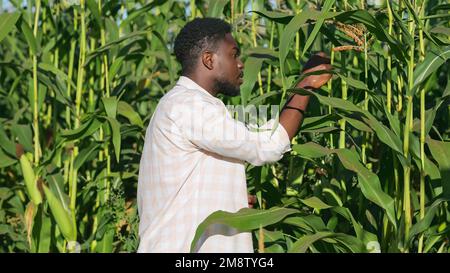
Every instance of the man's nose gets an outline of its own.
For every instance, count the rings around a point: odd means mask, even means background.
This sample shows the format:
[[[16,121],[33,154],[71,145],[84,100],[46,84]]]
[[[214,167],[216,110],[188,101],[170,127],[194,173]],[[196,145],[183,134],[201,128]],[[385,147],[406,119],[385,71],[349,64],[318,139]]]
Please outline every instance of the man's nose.
[[[244,65],[241,59],[239,57],[238,62],[238,68],[242,70],[244,69]]]

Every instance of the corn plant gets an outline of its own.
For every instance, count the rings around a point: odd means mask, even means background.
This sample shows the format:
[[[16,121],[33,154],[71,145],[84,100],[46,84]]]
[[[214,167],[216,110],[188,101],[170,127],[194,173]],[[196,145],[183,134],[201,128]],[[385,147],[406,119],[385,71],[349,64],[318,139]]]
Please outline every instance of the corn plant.
[[[220,211],[213,213],[198,228],[192,247],[208,225],[218,223],[253,232],[255,250],[261,252],[449,252],[450,192],[449,67],[450,45],[449,5],[443,0],[333,1],[285,0],[184,1],[158,0],[154,1],[32,0],[24,1],[0,1],[0,252],[134,252],[138,245],[136,201],[137,176],[146,127],[159,100],[175,83],[181,68],[171,52],[174,38],[186,22],[196,17],[219,17],[233,25],[233,34],[241,47],[245,64],[244,79],[240,97],[221,97],[228,105],[283,105],[290,93],[309,94],[312,98],[299,134],[292,141],[292,150],[277,163],[260,166],[246,166],[248,189],[258,200],[257,209],[243,209],[235,213]],[[307,59],[316,51],[324,51],[331,57],[334,76],[327,85],[314,92],[293,88]]]

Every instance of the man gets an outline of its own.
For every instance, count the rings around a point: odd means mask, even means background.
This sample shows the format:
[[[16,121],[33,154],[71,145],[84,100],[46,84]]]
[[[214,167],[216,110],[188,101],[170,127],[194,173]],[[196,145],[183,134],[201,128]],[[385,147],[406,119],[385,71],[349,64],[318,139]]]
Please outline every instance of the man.
[[[261,127],[262,131],[251,131],[243,123],[233,119],[222,101],[215,96],[219,93],[230,96],[239,95],[244,66],[239,57],[240,49],[231,34],[231,28],[229,24],[219,19],[205,18],[193,20],[182,29],[175,41],[174,52],[182,67],[182,74],[175,86],[160,101],[152,117],[146,133],[144,149],[140,164],[138,191],[138,207],[140,219],[139,233],[140,241],[138,252],[188,252],[197,227],[206,217],[215,211],[220,210],[235,212],[248,205],[245,169],[245,161],[257,166],[280,160],[285,152],[290,151],[290,141],[297,133],[309,100],[308,96],[293,95],[280,115],[278,126],[276,120],[271,120]],[[213,225],[208,228],[195,247],[194,252],[253,252],[251,233],[238,231],[223,225]],[[322,53],[313,57],[305,66],[304,73],[314,71],[331,69],[328,59]],[[331,74],[309,75],[296,86],[304,88],[319,88],[330,79]]]

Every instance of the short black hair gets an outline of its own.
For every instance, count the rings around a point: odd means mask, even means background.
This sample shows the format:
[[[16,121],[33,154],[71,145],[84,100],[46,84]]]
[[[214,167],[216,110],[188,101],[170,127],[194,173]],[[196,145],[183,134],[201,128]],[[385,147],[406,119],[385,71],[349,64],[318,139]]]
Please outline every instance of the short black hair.
[[[213,18],[197,18],[185,25],[175,39],[174,48],[174,52],[177,59],[181,64],[182,68],[182,74],[185,75],[190,73],[196,66],[198,58],[203,51],[207,49],[210,50],[216,50],[217,42],[223,39],[227,33],[231,33],[231,25],[221,19]]]

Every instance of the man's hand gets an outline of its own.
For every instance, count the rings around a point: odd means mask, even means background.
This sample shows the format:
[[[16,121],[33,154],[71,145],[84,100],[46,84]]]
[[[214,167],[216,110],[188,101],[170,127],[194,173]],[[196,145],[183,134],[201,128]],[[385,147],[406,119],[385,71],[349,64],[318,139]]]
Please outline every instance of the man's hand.
[[[289,98],[287,104],[282,112],[280,116],[280,123],[285,129],[290,139],[292,139],[297,133],[304,116],[303,116],[309,102],[309,95],[304,96],[296,94]],[[302,73],[306,73],[324,70],[331,70],[330,60],[325,53],[321,52],[311,57],[305,65]],[[306,76],[303,80],[296,85],[297,88],[312,89],[317,89],[324,85],[333,76],[329,73],[325,73],[323,74]]]
[[[252,195],[248,194],[248,204],[249,208],[253,208],[257,201],[257,199],[255,195]]]
[[[302,72],[303,74],[317,71],[326,70],[331,70],[332,66],[330,64],[330,60],[326,54],[321,52],[312,56],[306,63]],[[327,83],[332,76],[332,74],[328,73],[316,75],[309,75],[296,86],[307,89],[317,89]]]

